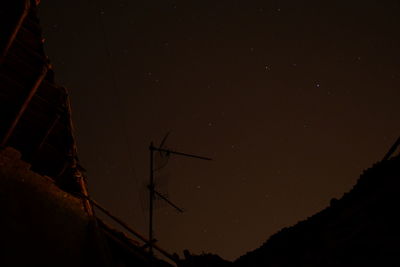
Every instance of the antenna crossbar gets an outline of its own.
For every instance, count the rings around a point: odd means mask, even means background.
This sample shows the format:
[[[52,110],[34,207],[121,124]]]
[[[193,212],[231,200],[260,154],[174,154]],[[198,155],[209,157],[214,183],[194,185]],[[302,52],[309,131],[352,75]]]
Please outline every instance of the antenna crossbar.
[[[156,195],[165,201],[174,208],[178,211],[182,213],[185,211],[177,206],[166,197],[159,192],[155,190],[154,191],[155,195]]]
[[[196,158],[198,159],[211,161],[213,159],[206,157],[200,156],[192,154],[185,153],[174,151],[168,149],[158,148],[150,145],[149,149],[155,151],[164,152],[168,154],[166,155],[171,154],[178,155],[188,157]]]

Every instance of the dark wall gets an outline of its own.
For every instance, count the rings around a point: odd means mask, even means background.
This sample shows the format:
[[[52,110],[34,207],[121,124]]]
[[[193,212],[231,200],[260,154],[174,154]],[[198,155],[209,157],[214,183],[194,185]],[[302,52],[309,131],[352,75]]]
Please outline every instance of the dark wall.
[[[0,233],[1,237],[0,246],[1,255],[0,260],[0,266],[98,266],[107,265],[107,254],[101,244],[102,238],[96,232],[84,210],[80,200],[62,191],[48,178],[40,176],[29,170],[30,166],[19,159],[20,154],[11,148],[0,151],[0,211],[1,215],[0,226]]]

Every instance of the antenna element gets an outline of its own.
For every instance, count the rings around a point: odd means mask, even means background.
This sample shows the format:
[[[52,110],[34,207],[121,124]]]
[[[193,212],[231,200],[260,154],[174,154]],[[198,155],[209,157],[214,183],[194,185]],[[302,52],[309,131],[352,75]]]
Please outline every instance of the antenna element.
[[[180,208],[163,195],[155,190],[154,175],[155,170],[154,169],[154,152],[160,152],[160,155],[163,151],[167,156],[172,155],[176,155],[185,157],[189,157],[203,160],[207,160],[209,161],[213,159],[192,154],[184,153],[162,148],[169,134],[168,132],[161,143],[160,147],[155,147],[152,141],[149,146],[150,158],[150,172],[148,189],[149,189],[149,237],[149,250],[150,254],[153,254],[153,244],[157,241],[154,237],[153,226],[153,219],[154,199],[156,195],[166,202],[175,209],[183,214],[184,210]]]

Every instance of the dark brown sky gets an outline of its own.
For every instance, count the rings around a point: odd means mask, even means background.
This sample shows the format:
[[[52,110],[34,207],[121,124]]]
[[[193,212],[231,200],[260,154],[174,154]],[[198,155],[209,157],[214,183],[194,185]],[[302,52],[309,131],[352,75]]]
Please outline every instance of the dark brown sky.
[[[213,252],[231,260],[261,245],[269,236],[283,227],[292,225],[327,206],[331,198],[340,196],[352,187],[361,171],[382,157],[400,133],[399,117],[400,75],[400,5],[398,1],[231,1],[175,1],[169,0],[57,1],[43,0],[40,11],[48,54],[54,65],[59,82],[70,89],[81,161],[87,169],[92,197],[143,233],[147,233],[147,216],[144,212],[148,171],[148,146],[150,141],[160,142],[166,132],[172,131],[167,143],[168,148],[213,157],[213,163],[173,157],[156,178],[161,191],[168,190],[169,198],[188,211],[181,215],[163,204],[156,212],[156,237],[167,250],[181,252],[185,247],[196,253]]]

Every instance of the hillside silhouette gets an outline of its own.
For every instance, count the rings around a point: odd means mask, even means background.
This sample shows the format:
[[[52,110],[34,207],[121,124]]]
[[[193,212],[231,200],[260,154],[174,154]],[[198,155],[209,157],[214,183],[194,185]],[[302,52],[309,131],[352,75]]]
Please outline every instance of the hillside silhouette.
[[[259,248],[244,255],[237,259],[233,265],[238,267],[267,266],[281,267],[286,266],[399,266],[398,257],[400,233],[399,229],[400,179],[400,155],[389,159],[382,160],[363,172],[355,186],[339,200],[332,199],[329,207],[292,227],[284,228],[273,236]],[[390,154],[396,150],[392,148]]]
[[[239,267],[252,267],[327,266],[399,266],[398,253],[400,249],[400,220],[398,215],[400,202],[400,155],[390,158],[400,144],[400,137],[382,160],[363,172],[354,187],[339,199],[332,199],[329,207],[291,227],[284,228],[269,238],[262,246],[240,257],[235,262],[228,262],[213,254],[192,255],[187,252],[180,266],[195,267],[199,266],[208,267],[222,267],[226,266]]]

